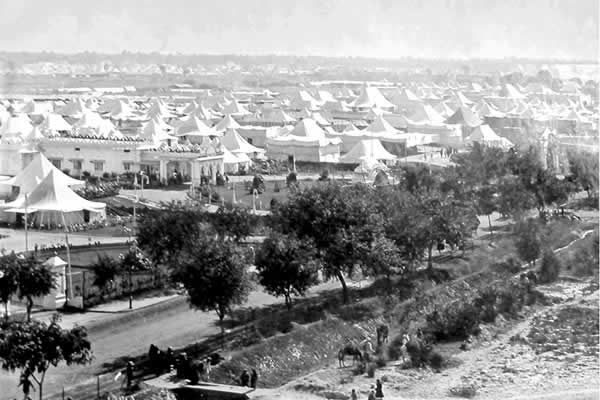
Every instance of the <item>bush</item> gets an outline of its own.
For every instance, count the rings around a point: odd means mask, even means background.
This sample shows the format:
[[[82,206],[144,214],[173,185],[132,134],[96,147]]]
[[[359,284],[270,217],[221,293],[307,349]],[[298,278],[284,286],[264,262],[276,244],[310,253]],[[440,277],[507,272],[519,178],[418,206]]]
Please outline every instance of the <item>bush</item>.
[[[102,174],[102,178],[105,179],[110,179],[111,176],[109,172],[105,172]]]
[[[402,348],[403,336],[401,335],[397,335],[389,342],[387,350],[387,354],[389,359],[392,360],[399,360],[402,355],[401,346]]]
[[[352,371],[353,373],[353,375],[363,375],[366,371],[366,366],[364,362],[359,362],[354,368]]]
[[[367,367],[367,375],[369,378],[373,378],[375,374],[375,372],[377,368],[375,364],[373,363],[369,363]]]
[[[410,358],[412,366],[418,368],[422,367],[428,364],[431,351],[431,347],[423,342],[419,341],[410,341],[406,346],[407,352]]]
[[[479,325],[480,321],[480,314],[478,309],[475,305],[464,300],[459,300],[439,311],[435,310],[426,316],[427,326],[426,331],[433,335],[437,341],[458,340],[463,340],[472,335],[478,335],[480,331]]]
[[[509,257],[508,259],[492,264],[492,268],[500,272],[505,272],[511,274],[515,274],[521,271],[521,264],[517,259],[513,257]]]
[[[374,361],[375,365],[379,368],[382,368],[386,366],[387,364],[387,360],[384,354],[381,355],[377,356]]]
[[[470,398],[471,398],[477,395],[477,389],[474,385],[470,384],[464,384],[459,386],[450,389],[450,394],[457,397]]]
[[[429,359],[429,363],[433,369],[438,373],[441,369],[443,365],[443,358],[438,352],[434,352],[430,355]]]
[[[539,275],[539,279],[540,283],[550,283],[556,281],[560,273],[561,267],[560,261],[552,250],[546,250],[543,255],[540,268]]]
[[[595,232],[591,238],[584,241],[574,254],[573,260],[568,265],[573,265],[575,274],[581,276],[598,276],[599,270],[598,266],[599,264],[599,237],[598,232]]]
[[[483,322],[489,323],[493,323],[498,313],[496,306],[498,296],[496,290],[490,287],[485,289],[484,289],[474,301],[474,306],[480,310],[480,317]]]
[[[287,175],[286,180],[286,186],[289,187],[293,186],[297,184],[297,175],[295,172],[291,172]]]

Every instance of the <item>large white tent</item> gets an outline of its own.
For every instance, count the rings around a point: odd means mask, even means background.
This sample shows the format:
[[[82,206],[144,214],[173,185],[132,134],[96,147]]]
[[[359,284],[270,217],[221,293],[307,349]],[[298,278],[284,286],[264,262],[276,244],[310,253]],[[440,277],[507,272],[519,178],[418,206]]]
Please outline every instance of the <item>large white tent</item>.
[[[267,138],[267,157],[280,160],[288,160],[288,156],[293,156],[295,160],[300,161],[323,162],[337,162],[339,158],[340,145],[341,141],[339,138],[330,138],[326,137],[325,132],[315,121],[310,118],[305,118],[298,122],[292,131],[275,137]]]
[[[227,129],[221,141],[224,146],[235,155],[244,154],[248,156],[265,153],[265,150],[257,147],[249,143],[234,129]]]
[[[384,160],[387,161],[395,160],[397,157],[386,150],[378,139],[367,139],[365,140],[361,140],[346,154],[340,157],[340,162],[345,163],[359,163],[366,159]]]
[[[474,130],[465,140],[466,144],[477,142],[483,145],[494,147],[508,148],[512,147],[512,143],[507,139],[496,134],[487,124],[483,124],[474,129]]]
[[[53,169],[27,196],[19,196],[16,200],[2,205],[5,213],[34,214],[30,221],[35,225],[53,226],[68,225],[104,218],[106,214],[106,205],[102,203],[89,201],[81,197],[65,184],[64,179]]]

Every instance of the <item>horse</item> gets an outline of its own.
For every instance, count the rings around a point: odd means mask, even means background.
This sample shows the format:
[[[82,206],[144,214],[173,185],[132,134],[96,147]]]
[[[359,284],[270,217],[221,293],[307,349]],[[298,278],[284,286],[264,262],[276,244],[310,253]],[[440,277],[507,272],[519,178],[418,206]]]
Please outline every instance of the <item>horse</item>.
[[[338,359],[340,368],[345,367],[344,360],[346,356],[353,356],[353,365],[357,360],[363,362],[363,356],[360,350],[357,346],[352,345],[348,344],[338,351]]]
[[[389,329],[387,325],[383,324],[382,324],[377,327],[376,331],[377,335],[377,345],[379,346],[384,343],[387,343],[388,341]]]

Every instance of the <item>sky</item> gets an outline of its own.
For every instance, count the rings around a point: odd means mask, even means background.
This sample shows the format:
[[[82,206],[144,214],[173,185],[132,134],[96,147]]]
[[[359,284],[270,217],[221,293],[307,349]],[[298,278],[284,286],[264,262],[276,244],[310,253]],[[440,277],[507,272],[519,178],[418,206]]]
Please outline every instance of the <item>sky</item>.
[[[519,57],[597,60],[599,53],[599,0],[259,0],[51,0],[0,0],[0,51],[51,51],[65,53],[88,51],[107,53],[119,53],[123,51],[199,54],[264,54],[358,56],[385,58],[414,57],[437,58],[488,58]]]

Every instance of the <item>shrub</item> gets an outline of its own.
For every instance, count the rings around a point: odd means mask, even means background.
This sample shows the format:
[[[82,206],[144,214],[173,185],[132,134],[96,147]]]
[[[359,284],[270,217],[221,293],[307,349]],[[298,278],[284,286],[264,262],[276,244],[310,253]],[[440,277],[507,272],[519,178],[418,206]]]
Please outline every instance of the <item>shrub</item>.
[[[410,358],[412,366],[419,368],[425,366],[429,361],[429,357],[432,349],[430,345],[425,344],[424,342],[418,341],[410,341],[406,346],[407,352]]]
[[[598,276],[599,270],[598,266],[599,264],[599,237],[598,232],[595,232],[590,240],[586,239],[582,244],[583,247],[577,250],[574,255],[573,259],[571,263],[574,267],[574,274],[581,276]]]
[[[354,368],[352,371],[353,375],[363,375],[366,371],[366,366],[364,362],[359,362]]]
[[[492,323],[494,322],[498,312],[496,308],[497,296],[496,290],[490,287],[485,289],[484,289],[474,301],[474,306],[480,310],[480,317],[483,322]]]
[[[541,261],[541,265],[539,273],[539,281],[542,283],[550,283],[556,281],[560,273],[561,267],[560,261],[552,250],[545,250]]]
[[[437,352],[432,352],[432,353],[429,358],[429,363],[433,369],[437,372],[440,371],[443,365],[443,357]]]
[[[471,398],[477,395],[477,389],[474,385],[470,384],[465,384],[455,387],[454,387],[449,390],[451,395],[458,397],[469,398]]]
[[[509,257],[508,259],[495,263],[491,267],[500,272],[505,272],[510,274],[514,274],[518,273],[521,269],[521,264],[517,259],[513,257]]]
[[[387,360],[384,354],[381,355],[377,356],[374,361],[375,365],[379,368],[382,368],[386,366],[387,364]]]
[[[102,178],[105,179],[109,179],[111,176],[109,172],[105,172],[102,174]]]
[[[367,375],[369,378],[373,378],[375,374],[375,372],[377,368],[375,364],[373,363],[369,363],[367,367]]]
[[[389,342],[387,350],[387,354],[389,359],[392,360],[399,360],[402,354],[401,350],[403,338],[402,335],[397,335]]]
[[[440,341],[457,339],[462,340],[471,335],[478,335],[480,330],[479,326],[480,320],[479,310],[475,305],[464,300],[459,300],[439,311],[435,310],[426,316],[427,326],[426,330],[435,337],[436,340]]]
[[[288,187],[293,186],[297,184],[297,175],[295,172],[291,172],[287,175],[286,180],[286,186]]]

